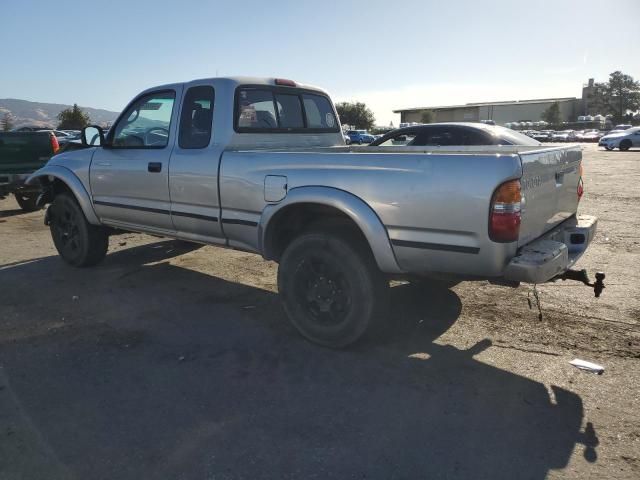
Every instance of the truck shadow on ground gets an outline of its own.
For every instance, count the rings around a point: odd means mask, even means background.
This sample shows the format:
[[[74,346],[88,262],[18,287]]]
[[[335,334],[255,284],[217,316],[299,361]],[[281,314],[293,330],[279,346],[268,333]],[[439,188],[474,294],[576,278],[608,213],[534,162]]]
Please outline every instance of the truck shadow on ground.
[[[28,213],[30,212],[25,212],[24,210],[17,208],[19,209],[4,210],[0,210],[0,219],[19,215]]]
[[[460,299],[452,291],[420,292],[408,285],[392,288],[391,324],[385,336],[339,352],[308,344],[290,327],[274,293],[161,262],[195,247],[177,242],[162,242],[111,254],[102,266],[89,270],[70,269],[54,256],[0,270],[0,281],[6,292],[0,303],[0,335],[22,322],[27,333],[8,341],[0,336],[0,360],[4,366],[0,393],[18,405],[0,423],[13,422],[13,434],[0,437],[0,453],[7,461],[0,465],[0,474],[19,470],[27,478],[355,478],[545,478],[550,470],[565,467],[578,443],[589,461],[595,461],[597,440],[592,424],[582,434],[583,409],[580,397],[570,391],[545,385],[474,359],[474,355],[491,345],[488,339],[466,350],[433,343],[460,316]]]

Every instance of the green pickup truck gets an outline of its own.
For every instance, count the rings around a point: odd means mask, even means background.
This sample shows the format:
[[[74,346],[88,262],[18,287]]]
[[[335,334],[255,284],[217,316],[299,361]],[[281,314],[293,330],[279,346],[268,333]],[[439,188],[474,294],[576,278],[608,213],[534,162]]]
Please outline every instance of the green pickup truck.
[[[52,132],[0,132],[0,200],[10,194],[13,194],[21,208],[25,211],[33,211],[38,209],[37,200],[39,193],[39,189],[25,185],[24,182],[29,175],[43,166],[59,149],[59,144]]]

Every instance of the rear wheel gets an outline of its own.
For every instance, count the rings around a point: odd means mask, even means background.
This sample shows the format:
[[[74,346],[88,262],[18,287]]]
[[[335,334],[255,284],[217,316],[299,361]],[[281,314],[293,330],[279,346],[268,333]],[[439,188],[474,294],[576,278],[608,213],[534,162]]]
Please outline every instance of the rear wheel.
[[[385,311],[389,283],[377,267],[369,251],[358,242],[342,236],[320,233],[306,233],[293,240],[282,256],[278,271],[278,286],[288,318],[301,334],[310,340],[321,345],[334,348],[344,347],[358,340]]]
[[[36,193],[25,193],[15,192],[14,196],[21,209],[26,212],[30,212],[35,211],[42,208],[36,205],[38,194]]]
[[[108,245],[108,235],[105,228],[89,224],[82,210],[73,196],[67,193],[63,193],[56,196],[50,208],[49,226],[54,244],[58,252],[65,262],[77,267],[82,267],[94,265],[100,262],[107,253]]]
[[[630,140],[624,140],[620,143],[619,148],[622,151],[626,151],[630,149],[632,145]]]

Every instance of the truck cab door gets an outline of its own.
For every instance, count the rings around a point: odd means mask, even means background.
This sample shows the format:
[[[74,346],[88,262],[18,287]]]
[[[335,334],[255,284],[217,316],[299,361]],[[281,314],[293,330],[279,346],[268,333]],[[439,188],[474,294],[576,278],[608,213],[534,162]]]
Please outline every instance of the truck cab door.
[[[91,193],[96,214],[106,224],[161,233],[174,231],[170,213],[170,201],[168,180],[170,156],[176,133],[177,110],[174,106],[181,95],[181,87],[143,94],[131,103],[112,128],[107,138],[107,144],[94,153],[90,170]]]
[[[215,91],[211,85],[204,84],[192,86],[186,90],[182,104],[176,145],[172,152],[169,175],[169,187],[171,198],[171,217],[178,237],[211,243],[225,243],[220,223],[220,210],[218,184],[218,175],[219,163],[223,148],[216,140],[213,129],[215,108]]]

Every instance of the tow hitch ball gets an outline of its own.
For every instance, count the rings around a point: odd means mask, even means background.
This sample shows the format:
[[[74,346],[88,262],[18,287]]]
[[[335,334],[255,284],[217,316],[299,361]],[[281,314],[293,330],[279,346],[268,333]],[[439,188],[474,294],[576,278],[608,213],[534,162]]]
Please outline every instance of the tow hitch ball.
[[[605,287],[604,282],[605,276],[605,272],[598,272],[595,274],[596,280],[595,282],[591,283],[588,276],[587,272],[584,268],[583,270],[568,270],[555,278],[563,280],[573,280],[581,282],[588,286],[593,287],[595,297],[600,297],[601,294]]]

